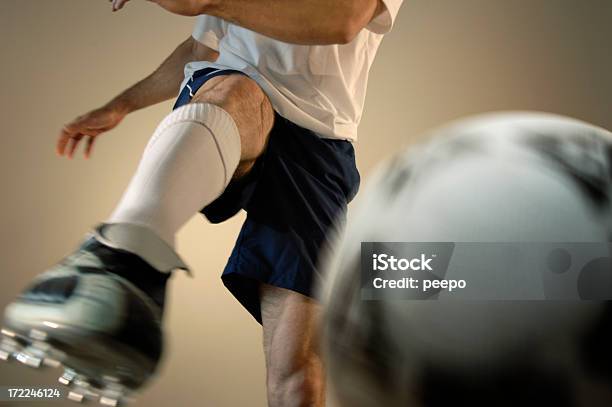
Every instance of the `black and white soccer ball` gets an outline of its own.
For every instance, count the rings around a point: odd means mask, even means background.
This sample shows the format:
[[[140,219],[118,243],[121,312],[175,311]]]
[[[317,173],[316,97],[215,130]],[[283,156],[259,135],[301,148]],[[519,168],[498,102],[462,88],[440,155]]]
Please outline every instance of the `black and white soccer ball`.
[[[364,301],[360,295],[360,242],[601,242],[607,249],[612,233],[612,133],[584,122],[550,114],[517,112],[490,114],[456,122],[433,133],[425,145],[407,150],[386,163],[367,184],[327,264],[327,280],[322,289],[324,304],[324,344],[332,386],[342,406],[417,406],[426,407],[455,405],[522,406],[581,406],[612,405],[612,307],[605,301],[584,301],[612,299],[612,282],[608,248],[596,264],[579,264],[558,254],[561,261],[551,262],[551,278],[570,278],[576,288],[575,297],[562,301]]]

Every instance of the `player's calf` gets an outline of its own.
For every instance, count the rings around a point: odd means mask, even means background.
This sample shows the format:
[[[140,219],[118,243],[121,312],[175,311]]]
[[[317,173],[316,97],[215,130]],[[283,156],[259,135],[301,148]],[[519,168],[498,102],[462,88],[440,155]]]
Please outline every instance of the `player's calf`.
[[[323,406],[325,401],[325,378],[322,359],[319,352],[318,327],[319,305],[311,299],[296,292],[264,284],[261,290],[261,304],[264,350],[266,359],[268,402],[270,407],[300,407],[304,406],[313,407]]]

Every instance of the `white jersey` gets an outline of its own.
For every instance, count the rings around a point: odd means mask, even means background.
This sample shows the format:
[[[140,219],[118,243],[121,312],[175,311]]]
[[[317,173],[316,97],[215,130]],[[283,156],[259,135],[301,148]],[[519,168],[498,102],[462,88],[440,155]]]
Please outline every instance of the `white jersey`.
[[[239,70],[255,80],[269,97],[274,108],[281,116],[326,138],[344,139],[354,141],[357,137],[357,127],[361,119],[365,98],[369,70],[384,34],[391,29],[402,0],[383,0],[387,10],[380,14],[348,44],[336,45],[295,45],[273,39],[215,17],[204,15],[199,16],[193,34],[194,38],[205,45],[219,51],[220,55],[215,63],[203,61],[189,63],[185,69],[186,80],[197,70],[209,67]]]

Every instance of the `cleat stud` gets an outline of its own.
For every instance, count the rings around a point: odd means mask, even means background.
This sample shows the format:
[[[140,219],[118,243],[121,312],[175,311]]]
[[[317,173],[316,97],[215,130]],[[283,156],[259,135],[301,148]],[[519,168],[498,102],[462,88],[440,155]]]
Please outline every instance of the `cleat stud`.
[[[83,402],[95,400],[98,396],[98,394],[90,389],[89,384],[81,380],[77,379],[74,382],[74,389],[68,393],[68,397],[70,400],[78,402]]]
[[[0,350],[0,360],[4,361],[8,361],[11,355],[11,353],[3,350]]]
[[[17,335],[14,332],[4,328],[0,330],[0,333],[5,336],[12,338],[13,338]]]
[[[101,397],[100,400],[100,404],[111,407],[117,407],[118,405],[118,400],[116,399],[111,398],[107,397]]]
[[[106,386],[102,392],[99,401],[102,405],[111,407],[115,407],[124,403],[119,402],[123,399],[125,387],[123,385],[119,384],[119,380],[117,378],[110,376],[105,376],[104,381],[106,382]]]
[[[70,391],[68,395],[68,399],[72,401],[80,403],[84,401],[84,395],[80,393],[74,391]]]
[[[28,354],[24,351],[17,354],[16,359],[23,364],[30,367],[34,368],[38,368],[40,367],[42,363],[42,359]]]
[[[16,359],[20,362],[26,365],[34,368],[38,368],[42,366],[44,357],[46,356],[46,351],[41,349],[34,345],[31,345],[19,352],[16,352]]]
[[[73,370],[66,369],[64,373],[58,380],[60,383],[66,386],[70,386],[76,377],[76,372],[72,371]]]

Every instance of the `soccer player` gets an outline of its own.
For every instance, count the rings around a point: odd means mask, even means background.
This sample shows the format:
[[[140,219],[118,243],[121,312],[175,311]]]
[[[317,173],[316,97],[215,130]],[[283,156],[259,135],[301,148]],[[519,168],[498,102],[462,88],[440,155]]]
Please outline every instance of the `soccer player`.
[[[161,122],[147,145],[135,175],[111,216],[88,236],[77,250],[41,276],[6,310],[4,356],[20,355],[18,359],[33,366],[58,359],[68,368],[61,381],[76,384],[72,398],[88,398],[92,387],[106,402],[142,385],[155,369],[162,350],[161,321],[167,280],[173,270],[188,268],[174,251],[176,232],[199,210],[213,223],[222,222],[244,208],[248,214],[222,277],[224,284],[263,327],[269,405],[274,406],[324,406],[325,379],[318,344],[317,317],[320,310],[311,290],[318,277],[317,264],[319,252],[336,220],[342,218],[360,183],[352,145],[362,113],[369,71],[384,34],[390,30],[402,0],[299,0],[288,2],[269,0],[156,0],[159,5],[174,13],[199,16],[193,35],[177,47],[155,72],[96,110],[83,115],[65,126],[56,145],[58,154],[72,156],[82,140],[88,157],[98,137],[118,125],[128,113],[171,98],[181,89],[174,111]],[[128,0],[113,0],[113,10],[120,10]]]

